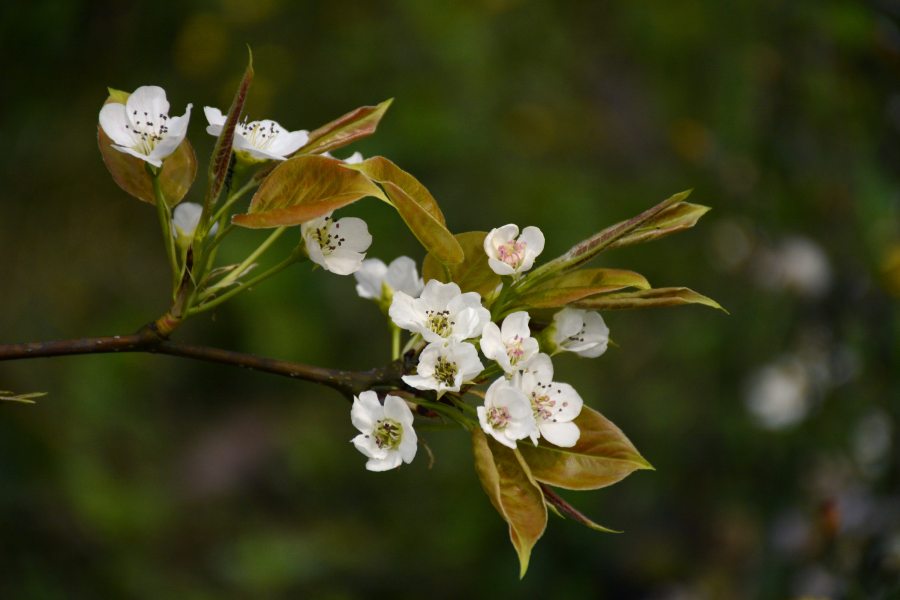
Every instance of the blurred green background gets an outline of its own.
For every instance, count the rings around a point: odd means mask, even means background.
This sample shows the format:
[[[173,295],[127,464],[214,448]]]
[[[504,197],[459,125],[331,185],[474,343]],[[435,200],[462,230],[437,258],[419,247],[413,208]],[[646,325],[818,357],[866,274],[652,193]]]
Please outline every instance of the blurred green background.
[[[696,188],[690,201],[714,207],[695,229],[664,240],[605,254],[593,264],[637,270],[658,287],[685,285],[719,301],[731,315],[696,306],[605,314],[617,346],[595,361],[559,356],[556,379],[574,384],[586,401],[620,426],[655,467],[602,491],[563,494],[577,508],[622,535],[601,534],[553,517],[522,583],[505,525],[488,502],[474,473],[468,439],[460,432],[422,433],[437,457],[430,471],[425,456],[393,473],[369,473],[353,445],[348,403],[331,390],[237,369],[151,355],[69,357],[0,364],[0,389],[50,392],[35,405],[0,404],[0,597],[14,599],[111,598],[587,598],[669,600],[899,597],[900,551],[897,426],[900,415],[900,170],[900,3],[896,0],[636,0],[625,2],[524,0],[380,1],[205,0],[146,2],[35,0],[0,6],[0,50],[5,72],[0,90],[0,344],[129,332],[165,312],[169,280],[154,209],[124,194],[110,178],[96,148],[96,121],[108,86],[130,91],[147,83],[165,87],[175,116],[194,103],[189,136],[205,171],[214,139],[204,132],[203,105],[227,108],[251,45],[257,73],[248,104],[250,118],[274,118],[290,129],[313,129],[358,106],[396,99],[376,135],[340,152],[386,155],[430,187],[455,233],[512,223],[540,226],[548,238],[545,258],[686,188]],[[377,307],[356,297],[353,281],[302,265],[184,326],[176,339],[334,367],[366,369],[389,360],[390,339]],[[374,238],[369,257],[424,256],[390,207],[368,199],[341,212],[366,218]],[[222,261],[238,261],[262,240],[264,231],[233,234]],[[295,231],[265,257],[272,264],[297,242]],[[203,198],[199,182],[186,199]]]

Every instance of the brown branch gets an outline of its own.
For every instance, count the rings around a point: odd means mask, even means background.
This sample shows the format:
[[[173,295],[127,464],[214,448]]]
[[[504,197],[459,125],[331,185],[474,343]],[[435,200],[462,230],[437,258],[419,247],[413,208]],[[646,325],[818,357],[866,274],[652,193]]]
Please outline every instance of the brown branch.
[[[154,323],[143,328],[136,334],[19,344],[0,346],[0,361],[85,354],[144,352],[190,358],[274,374],[319,384],[335,389],[348,397],[369,389],[380,387],[406,387],[401,378],[403,374],[410,371],[412,356],[408,355],[381,368],[360,372],[331,369],[214,348],[173,342],[159,336]]]

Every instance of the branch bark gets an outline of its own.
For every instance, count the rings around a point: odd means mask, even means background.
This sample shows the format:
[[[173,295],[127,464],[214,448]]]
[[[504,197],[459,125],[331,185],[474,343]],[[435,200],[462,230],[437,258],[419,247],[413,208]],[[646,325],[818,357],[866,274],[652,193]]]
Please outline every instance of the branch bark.
[[[412,355],[405,356],[383,367],[362,372],[331,369],[215,348],[174,342],[160,337],[154,323],[144,327],[135,334],[18,344],[0,346],[0,361],[87,354],[142,352],[177,356],[254,370],[324,385],[340,392],[349,398],[369,389],[384,387],[406,387],[401,378],[411,367]]]

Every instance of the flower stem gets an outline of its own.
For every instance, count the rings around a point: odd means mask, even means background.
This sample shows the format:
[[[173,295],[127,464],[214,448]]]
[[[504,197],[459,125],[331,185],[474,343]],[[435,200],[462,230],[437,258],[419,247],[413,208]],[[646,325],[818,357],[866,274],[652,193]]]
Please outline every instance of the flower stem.
[[[464,411],[469,413],[473,415],[477,415],[477,410],[473,407],[468,404],[460,398],[453,397],[448,395],[451,400],[455,404]]]
[[[396,360],[401,356],[400,349],[401,329],[392,322],[389,323],[391,329],[392,337],[392,360]]]
[[[300,260],[293,252],[292,255],[267,271],[248,281],[243,283],[238,287],[204,304],[192,308],[188,310],[186,316],[190,317],[213,308],[226,301],[232,297],[271,277]]]
[[[228,285],[236,279],[260,256],[284,233],[287,228],[283,226],[275,229],[265,241],[234,270],[201,295],[201,299],[207,297],[212,294],[215,290]]]
[[[222,205],[209,222],[214,223],[219,220],[237,199],[238,199],[250,189],[259,183],[255,182],[252,176],[245,185],[238,190],[231,194],[229,196],[224,204]]]
[[[414,403],[430,409],[434,412],[440,415],[448,418],[459,424],[470,432],[474,430],[475,424],[463,415],[447,406],[446,404],[420,399],[422,398],[411,398],[410,401]]]
[[[153,170],[148,164],[147,170],[151,177],[159,220],[164,240],[165,247],[172,272],[173,282],[173,295],[177,290],[181,279],[180,270],[177,263],[174,240],[172,229],[171,214],[165,200],[160,181],[158,171]]]

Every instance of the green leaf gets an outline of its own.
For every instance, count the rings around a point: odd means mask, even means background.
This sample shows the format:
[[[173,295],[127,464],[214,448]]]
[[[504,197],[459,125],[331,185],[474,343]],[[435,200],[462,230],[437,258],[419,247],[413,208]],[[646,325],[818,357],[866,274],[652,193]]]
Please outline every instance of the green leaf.
[[[478,292],[483,298],[494,291],[501,282],[501,277],[491,269],[488,263],[488,257],[484,250],[483,245],[487,232],[467,232],[454,236],[462,249],[465,257],[462,263],[447,265],[453,282],[459,285],[462,293]],[[423,262],[423,277],[426,283],[433,278],[444,283],[449,283],[445,269],[437,258],[428,252]]]
[[[581,269],[549,280],[514,301],[514,305],[521,305],[536,308],[550,308],[565,305],[592,295],[611,292],[630,287],[635,287],[641,289],[647,289],[651,287],[642,275],[631,271],[614,269]]]
[[[700,304],[723,310],[719,304],[712,300],[687,288],[681,287],[677,288],[659,288],[619,294],[611,294],[595,297],[589,297],[574,302],[569,305],[576,308],[595,310],[615,310],[672,306],[688,304]]]
[[[532,548],[544,532],[547,522],[547,510],[541,489],[530,473],[528,467],[517,451],[512,450],[487,437],[480,428],[475,428],[472,437],[475,467],[483,487],[495,508],[509,525],[510,538],[519,556],[520,564],[520,579],[526,573]]]
[[[569,504],[546,485],[541,482],[540,486],[548,507],[561,517],[566,515],[572,518],[576,521],[594,530],[611,533],[621,533],[621,532],[606,528],[594,522],[580,512]]]
[[[231,158],[235,129],[240,119],[250,85],[254,75],[252,63],[252,52],[250,52],[248,65],[239,85],[222,130],[217,140],[212,156],[209,169],[207,187],[204,205],[204,214],[208,215],[210,210],[214,205],[224,184]]]
[[[98,143],[102,157],[113,178],[120,187],[129,194],[143,201],[156,205],[152,180],[146,169],[146,162],[138,158],[112,148],[113,142],[98,124]],[[165,159],[160,176],[160,181],[164,195],[170,207],[174,207],[184,198],[195,178],[197,169],[197,160],[190,144],[186,137],[172,155]],[[104,104],[113,103],[125,103],[130,96],[127,92],[110,89],[110,95]]]
[[[270,228],[300,224],[352,203],[366,196],[372,196],[386,200],[380,188],[361,173],[343,167],[341,161],[314,155],[303,155],[282,162],[263,183],[253,197],[247,214],[235,215],[232,219],[234,224],[249,228]]]
[[[364,173],[373,180],[381,184],[390,200],[407,225],[423,246],[441,262],[445,264],[457,264],[462,262],[465,256],[462,248],[446,227],[444,218],[437,203],[425,187],[411,175],[383,157],[373,157],[361,163],[344,167]]]
[[[693,227],[704,214],[709,211],[710,207],[682,202],[669,207],[630,233],[609,244],[606,249],[613,249],[650,241]]]
[[[573,448],[559,448],[541,439],[537,447],[523,442],[518,449],[529,466],[532,474],[536,480],[562,488],[576,490],[589,490],[602,488],[618,482],[637,469],[652,469],[651,465],[642,457],[621,430],[595,410],[585,406],[573,422],[580,428],[580,438]]]
[[[572,248],[565,254],[543,265],[531,273],[527,278],[532,281],[542,281],[550,274],[556,272],[568,272],[590,260],[618,240],[633,232],[653,219],[670,207],[683,202],[690,195],[691,189],[673,196],[641,214],[627,221],[614,225],[583,241]]]
[[[381,119],[393,101],[393,98],[374,106],[366,106],[358,108],[319,128],[309,134],[309,140],[305,146],[299,150],[296,154],[318,154],[338,148],[374,133]]]
[[[7,401],[25,403],[34,404],[34,398],[40,398],[48,394],[44,392],[40,392],[21,394],[16,394],[10,391],[0,391],[0,401]]]

